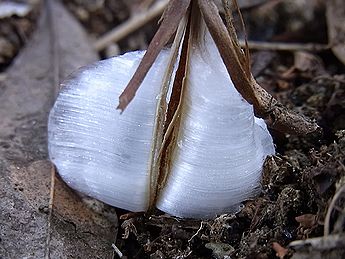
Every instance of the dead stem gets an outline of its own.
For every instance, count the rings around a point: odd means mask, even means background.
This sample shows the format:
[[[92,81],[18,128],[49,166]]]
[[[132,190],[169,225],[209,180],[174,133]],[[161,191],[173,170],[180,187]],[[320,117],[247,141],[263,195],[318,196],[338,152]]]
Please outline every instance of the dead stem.
[[[248,45],[249,49],[261,50],[282,51],[304,51],[319,52],[327,50],[331,48],[331,46],[325,44],[309,43],[296,43],[276,42],[272,42],[252,41],[248,41]],[[245,42],[240,40],[240,46],[245,47]]]
[[[153,38],[143,58],[140,63],[138,68],[131,79],[126,88],[119,98],[119,104],[117,108],[123,111],[134,97],[137,90],[151,67],[156,59],[158,55],[163,48],[177,29],[180,21],[182,20],[184,15],[190,4],[190,0],[171,0],[168,5],[166,10],[164,11],[163,18],[162,22],[157,32]]]
[[[248,45],[244,54],[239,44],[232,20],[231,10],[229,10],[228,0],[224,0],[227,19],[227,28],[224,24],[219,14],[219,11],[212,0],[198,0],[198,5],[212,37],[216,44],[224,63],[236,89],[254,108],[255,115],[264,119],[270,128],[286,133],[301,135],[312,133],[320,133],[321,129],[316,123],[286,108],[275,99],[258,84],[253,77],[250,71]],[[134,97],[137,90],[161,50],[175,32],[180,21],[186,12],[191,2],[190,0],[171,0],[166,10],[163,15],[163,20],[161,25],[150,44],[138,68],[124,91],[120,96],[118,109],[123,111]],[[239,13],[237,2],[233,0],[234,5]]]
[[[199,7],[212,37],[216,44],[224,63],[233,82],[235,87],[246,100],[254,106],[255,115],[266,120],[267,124],[272,128],[282,132],[302,135],[314,132],[321,132],[320,128],[317,124],[298,114],[286,108],[275,99],[257,83],[251,74],[248,76],[245,72],[245,68],[242,67],[239,56],[237,54],[238,52],[234,50],[235,46],[219,14],[216,6],[213,1],[207,0],[198,0]]]

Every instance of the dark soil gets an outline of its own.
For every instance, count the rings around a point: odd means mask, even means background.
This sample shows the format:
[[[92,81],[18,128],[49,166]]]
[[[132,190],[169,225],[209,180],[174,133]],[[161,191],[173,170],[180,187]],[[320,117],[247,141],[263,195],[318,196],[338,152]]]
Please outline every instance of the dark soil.
[[[274,258],[276,253],[272,248],[272,243],[277,242],[284,247],[294,240],[323,235],[323,224],[329,203],[335,192],[335,184],[345,179],[345,132],[344,128],[345,94],[345,77],[328,77],[300,85],[291,91],[284,92],[281,97],[295,109],[311,115],[323,126],[325,133],[322,137],[305,136],[301,137],[291,136],[284,136],[272,132],[279,151],[275,157],[267,158],[262,180],[263,192],[257,199],[247,202],[243,210],[235,215],[222,215],[214,220],[206,221],[200,221],[172,218],[166,215],[154,216],[138,216],[124,222],[120,234],[130,230],[129,238],[125,239],[119,239],[117,243],[123,253],[130,258],[142,258],[146,256],[152,258],[167,258],[190,255],[187,258],[223,258],[228,255],[234,258]],[[338,114],[335,119],[330,114]]]
[[[261,195],[254,200],[246,202],[243,210],[235,215],[222,215],[215,219],[206,221],[174,218],[157,211],[151,215],[129,215],[127,211],[117,210],[118,216],[130,218],[121,220],[122,227],[119,231],[116,245],[126,258],[228,258],[274,258],[277,252],[271,247],[275,241],[285,248],[291,241],[323,235],[325,216],[331,200],[339,186],[345,182],[345,67],[329,50],[316,53],[311,53],[292,51],[278,52],[265,50],[252,52],[253,72],[259,83],[288,107],[316,120],[323,130],[323,136],[295,136],[272,132],[277,152],[276,156],[267,158],[263,174]],[[244,11],[249,32],[255,40],[270,41],[327,43],[327,32],[325,16],[325,7],[314,1],[306,8],[294,13],[283,4],[255,6]],[[63,1],[95,39],[124,21],[131,15],[131,9],[138,1]],[[32,30],[37,11],[25,18],[12,17],[0,23],[0,37],[9,40],[14,49],[0,59],[1,68],[7,67]],[[157,20],[146,26],[142,31],[120,42],[120,52],[145,47],[152,36]],[[338,214],[334,213],[331,219],[330,229],[334,232]],[[259,21],[253,19],[254,15],[263,18]],[[18,24],[25,30],[19,33]],[[287,252],[287,257],[293,254],[292,250]]]

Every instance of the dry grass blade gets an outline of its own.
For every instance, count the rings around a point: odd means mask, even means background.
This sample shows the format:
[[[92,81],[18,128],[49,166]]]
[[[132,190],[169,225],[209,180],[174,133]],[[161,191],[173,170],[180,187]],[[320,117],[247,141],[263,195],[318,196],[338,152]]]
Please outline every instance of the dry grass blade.
[[[167,43],[176,30],[185,13],[190,4],[190,0],[171,0],[169,4],[163,15],[162,23],[159,28],[157,32],[151,42],[143,58],[140,63],[138,68],[131,79],[127,86],[119,98],[119,104],[117,108],[123,111],[134,97],[136,92],[158,55],[162,49]]]
[[[207,0],[198,0],[199,7],[210,33],[216,44],[224,63],[233,82],[236,88],[245,99],[254,106],[255,115],[264,119],[265,119],[269,126],[272,128],[282,132],[300,135],[316,132],[320,132],[320,127],[315,123],[294,112],[289,110],[272,97],[271,95],[258,85],[251,74],[247,75],[237,54],[239,50],[235,50],[236,46],[233,42],[219,14],[216,6],[213,1]]]

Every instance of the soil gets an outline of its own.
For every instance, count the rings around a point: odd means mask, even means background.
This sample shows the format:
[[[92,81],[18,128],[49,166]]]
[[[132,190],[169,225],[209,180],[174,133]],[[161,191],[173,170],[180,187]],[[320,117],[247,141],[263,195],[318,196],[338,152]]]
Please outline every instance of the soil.
[[[325,217],[331,201],[339,187],[345,183],[345,66],[333,55],[332,50],[328,49],[320,52],[288,51],[281,52],[261,50],[252,53],[253,73],[260,84],[288,107],[316,120],[323,130],[322,136],[294,136],[272,131],[277,153],[274,157],[267,158],[263,171],[261,196],[246,202],[242,211],[235,215],[222,215],[213,220],[178,219],[157,211],[150,215],[132,214],[127,211],[117,210],[121,226],[119,230],[116,245],[126,258],[274,258],[277,254],[282,258],[294,256],[294,250],[290,248],[284,250],[292,241],[322,236],[324,232]],[[282,4],[265,4],[246,9],[244,13],[248,29],[255,40],[270,41],[276,40],[283,41],[327,43],[327,33],[325,13],[325,6],[319,5],[318,1],[309,1],[314,3],[294,15]],[[64,1],[69,9],[82,23],[93,38],[97,38],[129,17],[138,1],[75,1]],[[143,47],[148,44],[156,25],[156,20],[145,26],[139,34],[131,35],[120,43],[120,52]],[[0,27],[16,28],[20,19],[30,23],[24,33],[28,38],[39,12],[33,12],[26,18],[9,18]],[[3,70],[10,66],[11,61],[25,42],[19,39],[12,44],[15,48],[0,64]],[[344,221],[337,225],[342,213],[331,213],[330,228],[331,233],[338,233],[344,230]],[[18,39],[18,29],[0,33],[0,39]],[[249,19],[255,15],[265,18],[260,21]],[[344,211],[344,203],[337,204]],[[279,244],[283,251],[275,246],[275,242]],[[313,19],[321,13],[321,19]],[[270,15],[269,25],[265,24]],[[312,20],[314,26],[308,26]],[[130,44],[134,42],[143,44]]]

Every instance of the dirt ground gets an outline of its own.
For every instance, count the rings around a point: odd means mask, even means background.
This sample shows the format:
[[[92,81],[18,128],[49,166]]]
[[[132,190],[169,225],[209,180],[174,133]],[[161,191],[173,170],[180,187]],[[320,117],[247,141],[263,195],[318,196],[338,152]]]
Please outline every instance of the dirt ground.
[[[266,160],[262,181],[262,191],[259,197],[245,203],[244,209],[235,215],[222,215],[215,219],[206,221],[175,218],[157,211],[150,215],[130,215],[128,211],[116,209],[119,225],[115,245],[123,254],[122,258],[304,258],[345,258],[345,243],[333,241],[336,234],[344,238],[345,216],[344,209],[345,191],[341,189],[345,182],[345,36],[345,2],[334,0],[325,2],[314,0],[310,1],[240,1],[250,42],[260,43],[251,48],[253,75],[262,86],[287,107],[315,120],[323,129],[323,135],[295,136],[272,131],[277,155]],[[81,23],[91,39],[96,40],[108,31],[124,22],[141,9],[145,10],[145,1],[104,0],[82,1],[64,1],[65,6]],[[37,23],[41,14],[39,1],[32,1],[37,3],[25,16],[11,15],[0,19],[0,44],[5,47],[0,48],[0,83],[5,81],[17,55],[26,44],[37,27]],[[30,160],[47,158],[46,150],[37,150],[35,145],[44,146],[45,136],[31,135],[30,139],[20,139],[22,153],[8,153],[16,144],[16,135],[2,133],[0,145],[5,152],[4,159],[17,160]],[[145,49],[157,28],[157,18],[145,24],[142,28],[98,53],[102,58],[136,49]],[[38,131],[47,129],[44,122],[31,118],[26,120],[27,125],[34,123]],[[325,235],[330,241],[315,241],[317,245],[307,245],[303,242]],[[4,84],[0,84],[0,97],[5,91]],[[11,258],[10,253],[2,255],[0,249],[0,258]],[[20,187],[5,194],[21,192]],[[101,208],[109,214],[113,208]],[[26,130],[25,125],[19,125],[22,132]],[[119,258],[119,253],[114,252],[114,258]],[[0,236],[0,247],[4,237]],[[316,242],[328,243],[323,246]],[[0,168],[7,167],[5,163]],[[337,193],[338,199],[333,199]],[[330,232],[325,234],[325,228]]]

